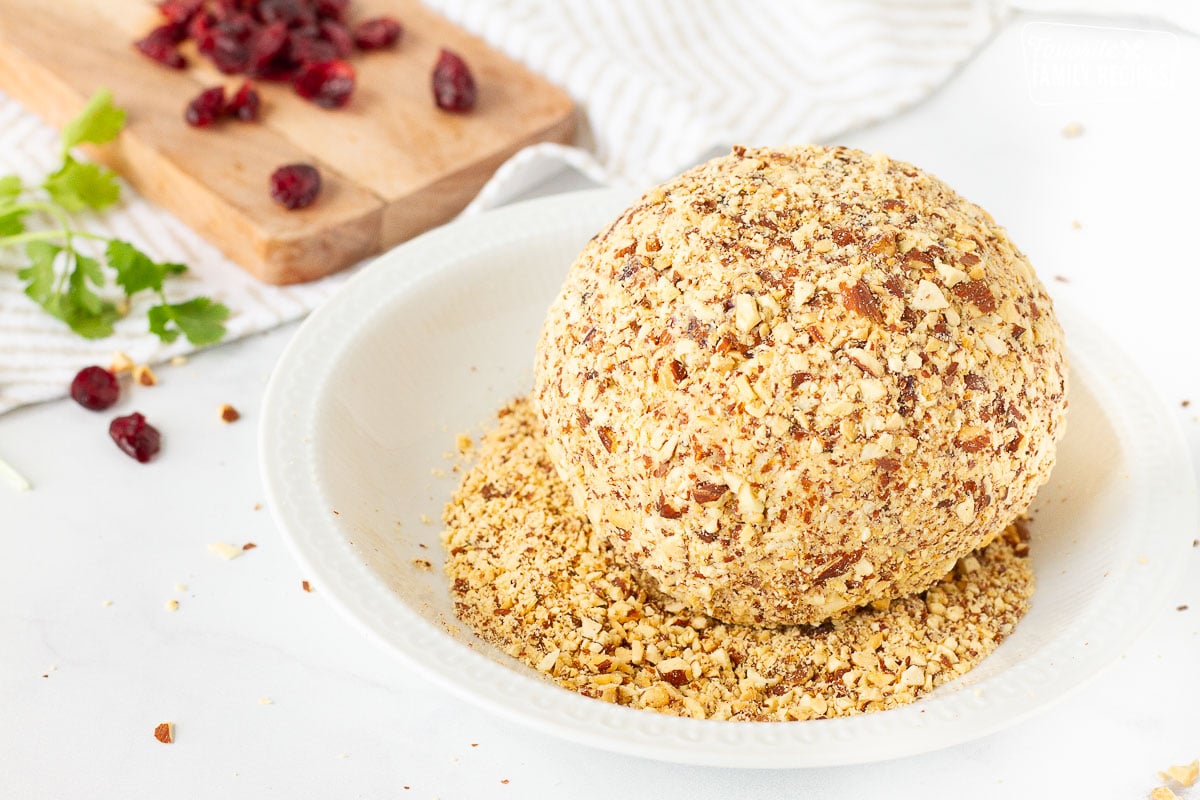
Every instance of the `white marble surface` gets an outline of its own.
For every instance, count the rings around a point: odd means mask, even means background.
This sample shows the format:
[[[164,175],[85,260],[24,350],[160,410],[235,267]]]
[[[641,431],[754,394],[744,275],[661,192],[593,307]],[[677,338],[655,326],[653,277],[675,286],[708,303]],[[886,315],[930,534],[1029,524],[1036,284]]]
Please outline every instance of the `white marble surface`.
[[[258,404],[271,368],[293,330],[289,328],[195,356],[187,365],[160,369],[160,386],[129,391],[114,412],[142,411],[164,431],[165,450],[152,465],[140,465],[117,452],[106,435],[108,415],[86,412],[68,401],[21,410],[0,418],[0,454],[34,482],[33,492],[0,488],[0,798],[273,797],[611,798],[615,793],[662,798],[787,797],[1144,797],[1156,783],[1155,770],[1200,757],[1200,548],[1191,551],[1184,579],[1148,629],[1118,662],[1047,712],[997,734],[938,753],[870,766],[799,771],[741,771],[683,767],[621,757],[554,740],[489,716],[411,674],[340,619],[289,558],[262,502],[256,451]],[[1084,42],[1124,44],[1132,65],[1144,68],[1136,90],[1123,89],[1119,71],[1097,71],[1112,50],[1060,51],[1053,57],[1079,63],[1030,95],[1027,67],[1038,58],[1020,18],[932,100],[895,120],[843,137],[841,142],[906,158],[940,175],[1007,225],[1054,292],[1088,311],[1141,362],[1147,378],[1176,411],[1196,462],[1200,463],[1200,370],[1195,323],[1200,295],[1200,160],[1196,159],[1200,40],[1105,30],[1069,34]],[[259,545],[235,561],[220,560],[206,550],[214,540]],[[175,744],[159,745],[151,731],[165,719],[177,723]],[[226,426],[215,419],[221,402],[238,406],[243,420]],[[1074,120],[1085,126],[1083,136],[1065,139],[1059,131]],[[1146,70],[1165,65],[1172,89]],[[564,175],[543,192],[576,183]],[[1200,785],[1181,796],[1200,798]]]

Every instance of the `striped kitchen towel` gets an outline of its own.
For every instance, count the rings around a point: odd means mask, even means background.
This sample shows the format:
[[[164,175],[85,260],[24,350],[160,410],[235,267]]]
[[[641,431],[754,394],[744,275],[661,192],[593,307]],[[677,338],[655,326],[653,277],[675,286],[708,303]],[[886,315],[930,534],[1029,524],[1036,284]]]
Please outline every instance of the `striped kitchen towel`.
[[[997,6],[985,0],[926,0],[909,4],[884,0],[774,0],[750,3],[710,0],[426,0],[433,8],[564,88],[580,106],[582,117],[577,146],[537,145],[519,153],[500,169],[467,211],[499,205],[566,164],[598,182],[648,186],[693,163],[715,147],[732,143],[777,144],[827,140],[847,129],[887,117],[927,96],[989,37],[1001,20]],[[120,206],[86,221],[89,229],[135,242],[157,260],[186,262],[193,268],[170,289],[179,297],[207,294],[230,307],[229,341],[301,317],[317,306],[346,279],[345,273],[307,285],[280,288],[260,285],[175,219],[128,189]],[[17,273],[20,254],[0,252],[0,414],[24,404],[63,396],[73,372],[89,363],[107,364],[113,350],[123,350],[139,362],[157,362],[189,350],[184,340],[166,346],[145,331],[144,309],[135,306],[109,339],[89,342],[76,336],[25,298]],[[50,169],[57,153],[57,133],[9,98],[0,94],[0,175],[14,173],[33,179]]]

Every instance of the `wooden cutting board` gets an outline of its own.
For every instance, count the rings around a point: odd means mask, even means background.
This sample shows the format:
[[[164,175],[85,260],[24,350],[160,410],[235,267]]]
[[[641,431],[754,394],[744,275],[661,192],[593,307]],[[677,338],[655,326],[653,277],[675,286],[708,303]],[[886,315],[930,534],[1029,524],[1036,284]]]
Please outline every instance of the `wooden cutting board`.
[[[264,102],[260,124],[227,121],[206,129],[191,128],[182,120],[186,102],[203,88],[220,83],[235,89],[244,78],[222,75],[188,43],[181,50],[190,62],[186,72],[164,68],[134,50],[130,42],[161,21],[150,0],[3,0],[0,16],[0,87],[57,127],[73,117],[100,86],[112,89],[116,103],[127,110],[127,127],[116,142],[92,150],[90,155],[116,169],[147,198],[167,209],[263,281],[282,285],[328,275],[451,218],[472,198],[500,164],[520,148],[539,141],[568,142],[574,130],[573,106],[565,93],[413,0],[354,0],[350,21],[386,14],[400,19],[405,29],[399,45],[391,50],[355,54],[349,59],[357,71],[357,89],[347,108],[326,111],[298,97],[289,85],[257,82]],[[439,111],[432,101],[431,71],[442,46],[458,52],[470,66],[479,88],[477,106],[468,114]],[[307,210],[285,211],[269,197],[268,176],[278,165],[311,162],[323,175],[323,192]]]

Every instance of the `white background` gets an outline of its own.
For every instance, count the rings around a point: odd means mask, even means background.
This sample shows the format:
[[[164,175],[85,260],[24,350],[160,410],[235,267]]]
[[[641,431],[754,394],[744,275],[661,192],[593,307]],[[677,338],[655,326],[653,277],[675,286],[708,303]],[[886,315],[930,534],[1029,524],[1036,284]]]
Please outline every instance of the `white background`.
[[[152,465],[140,465],[118,453],[105,433],[110,414],[92,414],[65,400],[0,417],[0,454],[34,481],[35,491],[19,494],[0,486],[0,798],[265,797],[312,798],[563,798],[890,797],[1144,797],[1157,783],[1155,771],[1200,756],[1200,549],[1191,550],[1185,576],[1153,623],[1117,663],[1048,711],[1006,731],[938,753],[868,766],[793,771],[744,771],[683,767],[622,757],[550,739],[479,711],[412,674],[346,624],[316,591],[308,594],[265,509],[256,466],[257,407],[270,371],[294,327],[194,356],[185,366],[159,369],[160,386],[130,391],[113,413],[141,410],[164,432],[165,450]],[[837,140],[911,161],[935,173],[993,213],[1030,257],[1053,294],[1084,310],[1137,359],[1150,382],[1176,412],[1196,462],[1200,462],[1200,137],[1200,43],[1194,37],[1096,29],[1064,33],[1062,41],[1125,43],[1139,72],[1099,71],[1105,51],[1069,51],[1050,72],[1030,44],[1029,18],[1017,18],[935,97],[905,115]],[[259,546],[232,563],[212,557],[205,546],[216,539]],[[175,745],[156,743],[151,732],[164,719],[177,723]],[[220,403],[233,403],[245,416],[232,426],[215,420]],[[581,181],[564,174],[540,191],[568,189]],[[1072,121],[1083,124],[1084,135],[1067,139],[1059,132]],[[180,601],[177,613],[163,610],[169,597]],[[1180,795],[1200,799],[1200,785]]]

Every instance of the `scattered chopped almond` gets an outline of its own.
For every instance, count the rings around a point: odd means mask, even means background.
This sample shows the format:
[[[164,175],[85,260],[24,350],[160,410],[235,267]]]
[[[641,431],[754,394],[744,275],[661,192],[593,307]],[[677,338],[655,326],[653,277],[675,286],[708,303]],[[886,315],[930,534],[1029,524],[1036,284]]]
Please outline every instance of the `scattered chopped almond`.
[[[413,559],[413,564],[418,568],[424,571],[432,571],[432,563],[425,559]]]
[[[253,542],[246,542],[242,547],[242,551],[248,551],[256,548],[257,544]]]
[[[139,384],[145,386],[153,386],[157,384],[157,376],[148,365],[143,364],[133,367],[133,378]]]
[[[131,372],[134,368],[134,362],[125,352],[117,350],[113,352],[109,369],[112,373],[119,375],[125,372]]]
[[[227,423],[231,423],[237,421],[240,417],[240,413],[232,405],[226,404],[221,404],[219,411],[219,415],[221,420]]]
[[[1076,230],[1079,230],[1083,228],[1081,221],[1077,219],[1073,219],[1071,223],[1071,227]]]
[[[173,612],[179,609],[179,604],[178,600],[174,599],[168,599],[165,604],[165,610],[169,612]]]
[[[1151,800],[1180,800],[1177,794],[1165,786],[1159,786],[1152,790],[1149,795]]]
[[[1068,138],[1076,138],[1082,135],[1084,131],[1083,125],[1076,121],[1074,121],[1067,124],[1061,131],[1063,137]]]
[[[271,697],[263,696],[258,699],[258,703],[261,705],[269,705],[273,704]]]
[[[213,542],[208,545],[209,551],[215,555],[227,560],[232,560],[239,557],[243,553],[243,549],[231,544],[223,542]]]
[[[175,591],[179,592],[183,592],[187,590],[187,586],[182,583],[176,583],[174,586]]]
[[[262,504],[260,503],[255,503],[254,507],[253,508],[254,511],[258,511],[262,509]]]
[[[107,599],[102,601],[102,606],[105,607],[109,607],[113,605],[113,601],[109,599]]]
[[[1168,767],[1165,771],[1157,773],[1164,780],[1171,780],[1186,788],[1192,786],[1200,775],[1200,758],[1186,765],[1172,766]]]
[[[181,366],[187,363],[188,359],[182,355],[175,355],[169,361],[170,366]]]
[[[469,435],[461,433],[456,436],[456,446],[459,453],[465,453],[473,447],[473,440]]]
[[[302,580],[301,584],[303,591],[310,593],[312,592],[312,586],[308,580]]]
[[[173,743],[174,739],[174,722],[162,722],[157,725],[154,731],[154,735],[157,740],[162,743],[169,744]]]

